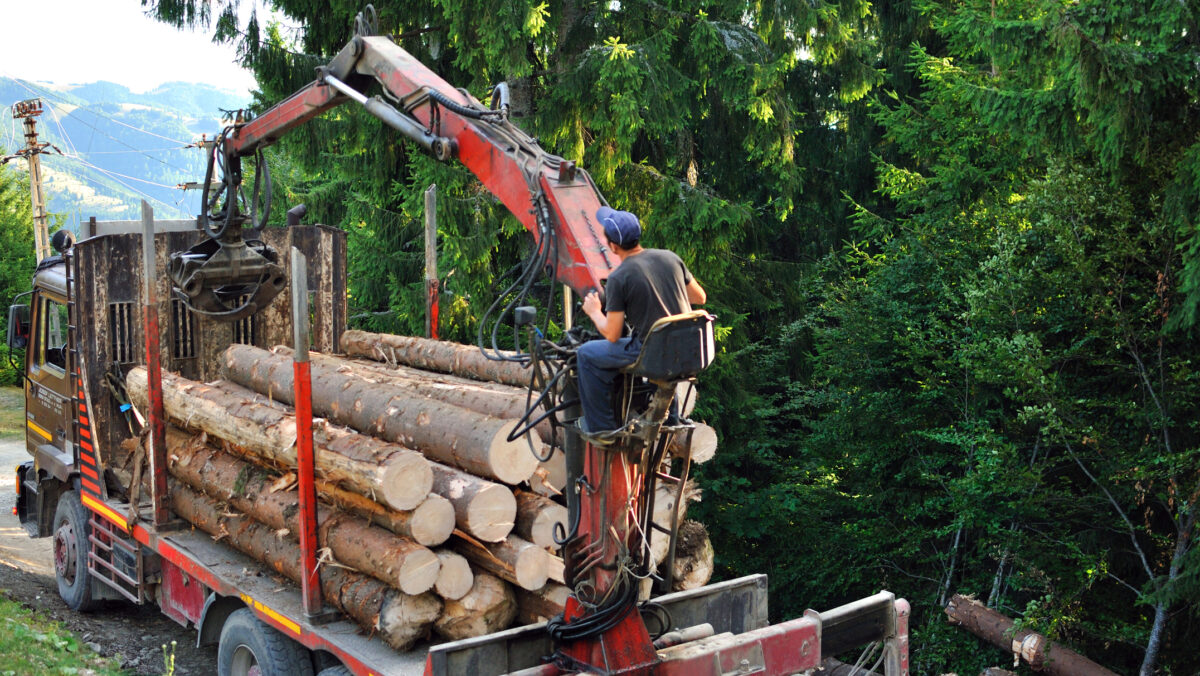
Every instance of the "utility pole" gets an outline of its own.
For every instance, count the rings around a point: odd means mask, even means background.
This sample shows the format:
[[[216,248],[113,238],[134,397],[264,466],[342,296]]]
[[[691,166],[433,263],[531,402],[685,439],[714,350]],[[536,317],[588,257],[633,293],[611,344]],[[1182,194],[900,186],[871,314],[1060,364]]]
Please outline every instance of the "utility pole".
[[[13,104],[13,119],[23,119],[26,146],[15,154],[25,157],[29,166],[32,208],[34,225],[36,258],[39,262],[51,254],[49,240],[46,208],[40,169],[40,156],[50,144],[45,142],[39,143],[36,127],[36,118],[43,113],[41,98],[33,98]]]

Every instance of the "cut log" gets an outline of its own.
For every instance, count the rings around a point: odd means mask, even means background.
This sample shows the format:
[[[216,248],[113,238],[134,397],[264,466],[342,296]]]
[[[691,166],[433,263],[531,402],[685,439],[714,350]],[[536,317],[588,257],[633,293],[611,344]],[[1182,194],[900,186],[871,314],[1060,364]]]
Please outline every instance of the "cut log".
[[[691,458],[693,463],[702,464],[712,459],[718,450],[718,437],[715,429],[705,423],[693,422],[694,428],[691,432]],[[668,451],[673,457],[682,458],[686,449],[685,434],[681,433],[675,436],[668,447]]]
[[[478,347],[428,339],[372,333],[354,330],[348,330],[342,334],[340,345],[347,355],[395,364],[399,363],[421,369],[436,371],[484,381],[498,382],[517,387],[527,387],[531,380],[531,371],[520,363],[512,361],[491,360],[484,356]],[[502,353],[512,357],[514,353]]]
[[[676,494],[676,486],[665,483],[660,483],[656,486],[653,516],[653,522],[662,528],[669,530],[672,526],[672,517]],[[667,533],[652,529],[650,534],[651,566],[656,569],[665,559],[668,553],[670,539]],[[684,486],[683,499],[679,512],[678,523],[683,523],[689,503],[699,499],[700,491],[691,479]]]
[[[452,551],[445,549],[435,551],[441,562],[438,580],[435,585],[435,590],[443,599],[454,600],[460,599],[470,591],[474,583],[474,574],[466,558]]]
[[[312,361],[343,369],[366,378],[396,386],[416,394],[498,418],[516,420],[523,418],[531,399],[527,389],[497,383],[480,381],[398,365],[390,365],[368,360],[337,357],[313,352],[309,354]],[[544,442],[551,442],[552,429],[548,419],[535,427]],[[270,352],[291,358],[294,352],[286,346],[276,346]],[[535,419],[545,410],[540,408],[529,417]]]
[[[442,614],[434,624],[435,631],[444,638],[456,640],[481,636],[505,629],[511,626],[517,612],[516,600],[511,587],[501,579],[486,573],[474,575],[473,585],[468,593],[456,600],[445,600]]]
[[[567,522],[567,508],[549,499],[527,491],[515,490],[514,494],[517,506],[517,511],[515,531],[517,535],[541,547],[551,550],[556,550],[560,547],[555,541],[556,525],[561,523],[564,535]]]
[[[681,591],[700,588],[709,583],[714,570],[714,550],[707,530],[703,524],[693,520],[686,520],[680,526],[672,577],[672,591]]]
[[[255,393],[230,383],[204,384],[165,372],[162,376],[165,411],[170,421],[178,426],[206,433],[288,467],[296,467],[296,427],[294,415],[282,406],[262,399]],[[432,473],[425,458],[414,450],[314,420],[314,454],[317,472],[326,479],[399,510],[413,509],[424,500],[432,485]],[[147,374],[143,367],[134,367],[127,376],[126,383],[130,399],[136,406],[145,408],[147,403]]]
[[[561,556],[549,553],[547,553],[547,571],[548,579],[556,583],[565,584],[565,563]]]
[[[432,493],[413,510],[391,510],[365,497],[339,488],[330,483],[317,479],[316,484],[320,498],[373,524],[384,528],[398,535],[409,537],[419,544],[430,546],[440,545],[446,542],[454,530],[455,520],[454,506],[446,498]]]
[[[402,593],[373,578],[337,567],[323,566],[319,572],[324,601],[348,615],[369,632],[379,632],[389,646],[399,651],[407,651],[425,634],[441,613],[443,603],[435,594],[429,593],[413,596]],[[302,576],[299,545],[286,538],[280,537],[271,529],[246,516],[229,512],[226,505],[174,481],[170,493],[172,511],[188,522],[299,584]]]
[[[299,509],[299,497],[295,489],[279,490],[278,477],[211,447],[201,439],[173,428],[168,429],[168,469],[172,476],[194,489],[220,500],[278,532],[289,532],[294,538]],[[323,548],[328,548],[336,562],[378,579],[408,594],[418,594],[432,589],[438,577],[439,560],[430,549],[350,515],[318,506],[318,541]]]
[[[506,487],[439,463],[430,463],[434,475],[433,492],[448,499],[453,506],[457,526],[472,536],[485,542],[498,542],[504,540],[513,529],[516,518],[517,503],[512,491]]]
[[[562,584],[549,583],[537,590],[527,590],[517,587],[513,589],[517,602],[517,616],[516,620],[519,625],[526,625],[546,621],[563,613],[567,600],[570,595],[570,589]]]
[[[555,448],[548,459],[540,463],[533,476],[529,479],[530,489],[539,495],[551,498],[563,495],[567,481],[565,454],[560,445]]]
[[[418,449],[431,459],[460,468],[476,475],[514,485],[529,479],[539,462],[533,453],[544,454],[542,441],[534,435],[508,442],[509,434],[516,429],[516,421],[496,418],[407,392],[402,388],[375,381],[323,362],[313,362],[311,366],[313,412],[335,422],[384,439]],[[250,346],[234,345],[224,351],[223,374],[234,382],[289,404],[294,403],[292,359]]]
[[[511,534],[505,541],[494,543],[481,543],[457,536],[451,539],[452,549],[465,557],[476,567],[526,589],[532,590],[540,588],[546,584],[548,577],[548,555],[544,550],[529,542]]]
[[[1020,658],[1036,670],[1043,670],[1051,676],[1116,676],[1114,672],[1063,646],[1027,629],[1018,629],[1014,631],[1013,620],[973,599],[955,594],[945,609],[950,623],[960,625],[992,644]]]

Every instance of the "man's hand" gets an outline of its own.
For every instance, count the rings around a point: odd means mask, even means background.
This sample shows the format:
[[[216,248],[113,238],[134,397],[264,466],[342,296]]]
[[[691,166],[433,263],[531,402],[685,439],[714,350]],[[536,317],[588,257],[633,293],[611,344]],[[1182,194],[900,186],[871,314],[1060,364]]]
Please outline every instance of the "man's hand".
[[[601,312],[601,302],[598,293],[592,290],[583,300],[582,307],[585,314],[592,318],[595,324],[595,315]]]

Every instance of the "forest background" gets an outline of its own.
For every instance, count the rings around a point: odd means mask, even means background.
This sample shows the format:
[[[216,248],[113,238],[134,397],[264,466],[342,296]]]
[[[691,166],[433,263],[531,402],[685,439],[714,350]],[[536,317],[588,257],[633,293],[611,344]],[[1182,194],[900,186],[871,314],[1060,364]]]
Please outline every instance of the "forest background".
[[[620,0],[376,0],[381,30],[450,82],[483,99],[500,80],[514,85],[517,121],[549,150],[586,166],[611,204],[640,214],[647,244],[678,251],[705,287],[720,325],[720,357],[703,377],[697,414],[721,433],[721,453],[701,470],[703,501],[693,513],[710,528],[721,576],[769,572],[773,620],[828,607],[887,588],[913,603],[912,674],[973,673],[1008,659],[945,621],[940,609],[953,593],[970,594],[1120,673],[1200,674],[1200,563],[1195,506],[1200,494],[1200,373],[1194,358],[1200,295],[1200,4],[1191,0],[897,0]],[[349,232],[353,315],[362,328],[417,335],[423,330],[423,190],[438,184],[443,337],[474,343],[479,319],[529,245],[521,225],[460,166],[436,163],[360,110],[343,107],[294,132],[268,152],[278,204],[307,203],[311,221],[338,225]],[[207,28],[217,40],[233,42],[259,82],[254,106],[264,109],[304,85],[346,42],[360,4],[346,0],[269,0],[285,20],[269,21],[236,0],[142,0],[149,12],[173,25]],[[18,186],[0,176],[0,234],[29,226]]]

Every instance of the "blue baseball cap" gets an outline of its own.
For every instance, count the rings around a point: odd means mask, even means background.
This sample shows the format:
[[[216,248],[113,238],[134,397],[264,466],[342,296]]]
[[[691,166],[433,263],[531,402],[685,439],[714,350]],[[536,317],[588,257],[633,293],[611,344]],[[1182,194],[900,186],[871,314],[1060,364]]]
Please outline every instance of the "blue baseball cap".
[[[616,210],[606,206],[602,206],[596,211],[596,216],[603,227],[608,240],[619,245],[623,248],[629,248],[635,242],[639,241],[642,235],[642,231],[638,217],[631,212]]]

